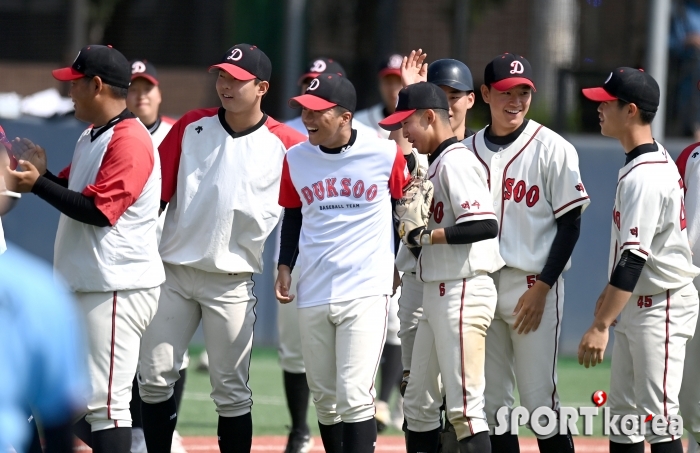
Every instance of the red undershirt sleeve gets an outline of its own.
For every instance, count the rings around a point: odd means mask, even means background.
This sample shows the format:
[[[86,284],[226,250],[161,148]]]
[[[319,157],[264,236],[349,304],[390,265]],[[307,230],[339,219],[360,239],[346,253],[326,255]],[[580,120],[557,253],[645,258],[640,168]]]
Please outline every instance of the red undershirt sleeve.
[[[278,201],[279,205],[285,208],[302,208],[302,202],[291,178],[288,163],[287,157],[286,155],[283,164],[282,174],[280,186],[280,192]]]
[[[401,148],[397,144],[397,151],[393,165],[389,181],[389,187],[392,199],[400,199],[403,195],[403,189],[410,179],[410,173]]]

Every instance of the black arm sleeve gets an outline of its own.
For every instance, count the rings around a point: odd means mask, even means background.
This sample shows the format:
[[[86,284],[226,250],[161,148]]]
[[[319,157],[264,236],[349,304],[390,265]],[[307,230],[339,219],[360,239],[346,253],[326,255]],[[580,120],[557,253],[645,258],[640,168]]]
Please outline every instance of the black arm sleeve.
[[[168,206],[168,202],[161,200],[160,201],[160,209],[161,211],[165,211],[166,207]]]
[[[444,229],[445,238],[448,244],[469,244],[487,239],[494,238],[498,235],[498,224],[496,220],[489,219],[485,220],[477,220],[458,224]]]
[[[408,154],[404,154],[404,158],[405,158],[409,172],[413,172],[417,165],[417,162],[415,157],[413,153],[412,152]]]
[[[538,279],[552,287],[563,271],[566,264],[570,258],[580,234],[581,217],[582,207],[577,207],[556,219],[557,225],[557,232],[553,241],[547,261]]]
[[[43,176],[49,180],[65,188],[69,187],[68,186],[68,179],[58,177],[47,170],[45,174]]]
[[[615,287],[624,291],[633,292],[634,289],[640,276],[646,261],[645,259],[627,250],[625,250],[622,254],[620,259],[610,279],[610,284]]]
[[[40,175],[32,189],[32,192],[49,203],[61,212],[71,218],[80,222],[99,227],[107,227],[111,225],[108,219],[96,206],[93,198],[89,197],[77,192],[68,189]]]
[[[278,261],[278,265],[286,265],[293,269],[298,255],[298,247],[303,218],[301,208],[285,208],[282,222],[280,242],[280,248]]]

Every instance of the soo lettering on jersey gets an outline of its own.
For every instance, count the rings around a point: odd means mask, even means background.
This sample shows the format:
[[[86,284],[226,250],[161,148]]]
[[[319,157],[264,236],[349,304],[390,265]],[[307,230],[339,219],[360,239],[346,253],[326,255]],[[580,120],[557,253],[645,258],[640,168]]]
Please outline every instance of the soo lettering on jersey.
[[[359,199],[364,197],[366,201],[370,202],[375,199],[378,191],[378,186],[372,183],[369,187],[365,188],[365,183],[361,180],[357,180],[354,184],[351,178],[341,178],[338,184],[338,178],[326,178],[325,181],[319,181],[312,184],[310,189],[307,185],[301,189],[301,193],[309,206],[316,200],[320,201],[337,197],[345,197]]]
[[[514,178],[506,178],[503,188],[503,200],[509,200],[513,199],[516,203],[520,203],[524,199],[527,206],[532,207],[538,202],[540,195],[540,191],[538,186],[534,185],[527,189],[526,183],[523,179],[516,182]]]

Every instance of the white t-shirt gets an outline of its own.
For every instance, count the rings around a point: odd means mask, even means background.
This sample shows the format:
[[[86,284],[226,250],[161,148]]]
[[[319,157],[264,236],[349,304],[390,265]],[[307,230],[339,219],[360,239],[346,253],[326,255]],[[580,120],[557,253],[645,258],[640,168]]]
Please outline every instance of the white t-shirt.
[[[456,143],[449,146],[433,161],[428,170],[428,178],[433,183],[434,191],[431,213],[427,227],[431,230],[450,227],[461,223],[478,220],[497,220],[492,206],[485,171],[474,155],[461,143]],[[439,244],[422,247],[416,270],[418,280],[425,282],[456,280],[470,277],[483,272],[489,273],[496,272],[505,264],[499,253],[498,239],[494,238],[468,244]]]
[[[80,222],[61,213],[54,248],[54,266],[74,292],[102,292],[151,288],[159,286],[165,279],[164,270],[158,252],[156,233],[160,193],[160,166],[148,131],[139,120],[127,113],[123,114],[93,135],[90,127],[78,139],[71,164],[57,176],[68,179],[68,189],[94,198],[96,206],[107,218],[112,226],[98,227]]]
[[[635,158],[619,170],[611,231],[611,244],[609,266],[609,275],[611,275],[625,249],[646,260],[646,264],[634,289],[634,294],[655,295],[667,290],[680,288],[690,283],[700,273],[700,269],[692,265],[692,256],[686,226],[687,221],[684,205],[683,182],[676,166],[664,148],[659,144],[659,151],[645,153]]]
[[[326,153],[307,141],[290,149],[285,159],[279,198],[280,205],[286,208],[300,208],[303,216],[297,263],[301,270],[297,286],[298,306],[302,308],[378,295],[387,295],[392,293],[394,249],[391,198],[399,199],[402,195],[402,189],[408,177],[408,170],[402,152],[393,141],[380,139],[369,133],[358,131],[355,142],[339,154]]]
[[[159,148],[163,170],[162,200],[170,203],[164,225],[160,246],[161,258],[167,263],[190,266],[204,271],[218,273],[263,272],[263,248],[266,240],[277,224],[282,210],[277,203],[283,162],[287,148],[305,139],[297,132],[265,115],[257,126],[238,133],[231,130],[224,118],[225,111],[220,108],[189,111],[176,123]]]
[[[496,152],[491,151],[484,142],[485,128],[463,141],[474,153],[486,171],[493,202],[493,208],[499,222],[500,253],[507,266],[539,274],[545,266],[557,229],[556,219],[576,207],[586,208],[591,201],[581,180],[576,150],[571,144],[559,135],[530,119],[524,130],[517,139],[506,148]],[[570,259],[564,270],[571,266]]]

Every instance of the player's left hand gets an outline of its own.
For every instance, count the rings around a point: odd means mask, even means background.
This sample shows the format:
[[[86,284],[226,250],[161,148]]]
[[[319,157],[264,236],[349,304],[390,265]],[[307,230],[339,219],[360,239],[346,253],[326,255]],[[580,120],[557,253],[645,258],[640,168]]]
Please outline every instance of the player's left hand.
[[[413,50],[408,56],[404,56],[401,67],[401,79],[404,87],[413,84],[427,81],[427,72],[428,64],[424,62],[427,56],[427,54],[422,51],[422,48],[417,50]]]
[[[547,284],[537,279],[534,285],[527,290],[519,299],[513,313],[516,317],[513,329],[518,331],[518,334],[526,334],[532,331],[536,331],[541,321],[546,302],[546,296],[550,288]]]
[[[5,176],[5,181],[8,188],[13,191],[21,193],[27,193],[31,191],[38,178],[40,177],[40,174],[36,167],[29,161],[20,160],[18,165],[25,169],[24,171],[11,170],[8,167]]]
[[[608,328],[600,326],[592,325],[583,336],[578,349],[578,359],[580,364],[587,368],[602,363],[604,357],[604,353],[608,342],[609,334]]]

